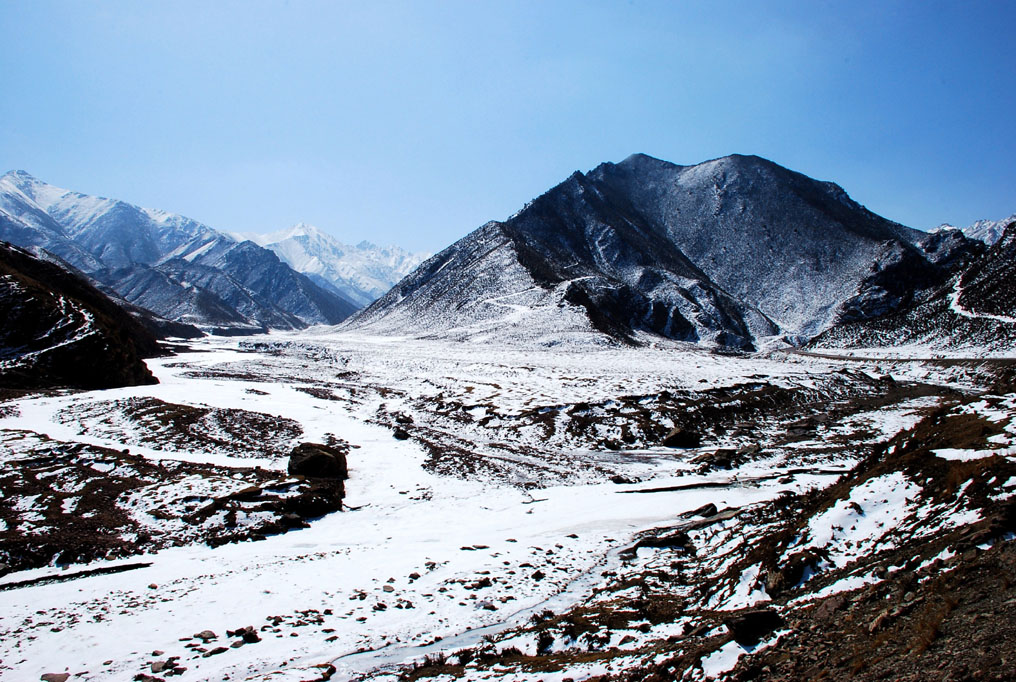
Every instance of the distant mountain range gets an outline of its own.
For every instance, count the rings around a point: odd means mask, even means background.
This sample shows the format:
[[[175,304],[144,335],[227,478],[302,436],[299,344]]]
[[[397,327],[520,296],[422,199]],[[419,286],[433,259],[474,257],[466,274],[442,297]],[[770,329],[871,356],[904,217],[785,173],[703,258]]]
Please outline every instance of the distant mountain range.
[[[927,235],[875,215],[849,198],[840,186],[812,179],[759,157],[735,155],[691,166],[682,166],[636,154],[617,164],[605,163],[587,173],[577,172],[505,221],[488,223],[422,264],[383,297],[345,322],[346,328],[375,332],[476,339],[505,338],[550,343],[591,329],[623,342],[637,342],[642,334],[751,350],[774,336],[796,344],[838,324],[882,316],[911,303],[914,295],[947,281],[958,254],[972,248],[962,234],[949,250],[954,260],[926,252],[921,241]]]
[[[960,228],[949,224],[944,223],[933,230],[935,232],[949,230],[960,230],[968,237],[982,241],[989,245],[993,244],[999,240],[1006,227],[1010,224],[1016,221],[1016,213],[1008,217],[1001,220],[994,221],[985,219],[979,220],[969,226]]]
[[[86,195],[51,186],[22,171],[12,171],[0,178],[0,239],[25,247],[40,247],[66,261],[132,304],[145,308],[167,319],[189,323],[218,333],[245,333],[275,329],[299,329],[312,324],[336,324],[360,307],[334,291],[325,289],[286,265],[271,251],[249,241],[241,241],[188,218],[163,211],[142,208],[120,201]]]
[[[431,255],[427,253],[410,253],[396,246],[379,247],[365,240],[354,246],[344,244],[316,227],[302,222],[290,228],[269,234],[232,234],[236,239],[248,239],[272,251],[283,261],[295,270],[306,275],[317,284],[361,306],[366,306],[384,294],[395,284]]]

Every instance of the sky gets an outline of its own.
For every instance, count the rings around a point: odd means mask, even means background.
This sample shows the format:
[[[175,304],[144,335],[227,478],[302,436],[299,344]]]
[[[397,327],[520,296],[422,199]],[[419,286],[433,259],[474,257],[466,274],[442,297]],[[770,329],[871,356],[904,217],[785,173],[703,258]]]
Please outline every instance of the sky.
[[[225,231],[266,232],[308,221],[350,244],[365,240],[435,253],[489,220],[504,219],[572,173],[639,152],[686,165],[734,153],[756,154],[813,177],[837,182],[856,200],[885,217],[922,229],[1016,213],[1016,53],[1011,44],[1016,2],[854,1],[755,2],[506,0],[401,2],[276,0],[139,2],[0,0],[0,172],[19,168],[55,185],[183,214]]]

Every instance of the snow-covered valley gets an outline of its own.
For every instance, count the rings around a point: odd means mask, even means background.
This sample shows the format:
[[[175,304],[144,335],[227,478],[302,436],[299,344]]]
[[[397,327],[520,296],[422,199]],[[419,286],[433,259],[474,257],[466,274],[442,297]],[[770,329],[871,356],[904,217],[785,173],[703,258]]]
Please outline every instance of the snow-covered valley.
[[[239,339],[205,339],[173,357],[149,361],[160,385],[29,397],[2,404],[6,473],[48,450],[76,444],[159,463],[187,462],[197,473],[145,484],[118,498],[137,524],[111,557],[82,563],[56,559],[6,575],[0,583],[0,677],[18,680],[65,672],[77,679],[164,679],[186,669],[183,679],[356,679],[400,674],[400,666],[471,649],[481,653],[466,678],[535,679],[526,665],[476,667],[499,651],[566,660],[571,649],[614,653],[547,667],[540,679],[575,679],[645,667],[652,644],[702,629],[701,610],[734,611],[770,601],[762,565],[729,571],[745,554],[741,543],[775,524],[766,511],[792,494],[827,488],[866,457],[869,449],[918,423],[933,407],[964,395],[945,383],[971,391],[976,370],[891,361],[860,363],[793,355],[731,356],[676,343],[652,348],[580,347],[537,351],[318,332]],[[171,500],[245,499],[236,492],[257,483],[264,492],[300,482],[286,474],[286,451],[299,442],[339,442],[350,445],[343,511],[299,520],[302,527],[211,547],[213,535],[264,521],[242,501],[205,521],[196,535],[160,506]],[[886,524],[899,525],[911,514],[938,514],[927,535],[977,522],[984,515],[962,498],[939,506],[918,503],[920,482],[900,488],[886,472],[886,505],[881,508],[877,480],[816,520],[811,539],[788,548],[826,551],[809,571],[844,571],[883,543]],[[674,607],[664,615],[633,616],[584,639],[536,634],[537,624],[620,599],[668,565],[695,543],[708,583],[689,578],[658,593],[659,603]],[[65,488],[55,497],[7,495],[3,528],[9,563],[19,547],[52,532],[60,513],[83,514],[82,494]],[[154,404],[209,409],[235,447],[223,447],[223,433],[171,438],[174,417],[147,421],[137,416]],[[664,448],[650,425],[672,411],[696,414],[697,447]],[[722,647],[703,652],[688,669],[717,674],[738,660]],[[878,507],[868,523],[836,541],[851,504]],[[822,596],[878,580],[844,574]],[[1012,418],[1006,407],[985,402],[994,420]],[[1011,426],[983,448],[1008,447]],[[229,420],[255,423],[252,436]],[[117,466],[114,454],[106,454],[106,471]]]

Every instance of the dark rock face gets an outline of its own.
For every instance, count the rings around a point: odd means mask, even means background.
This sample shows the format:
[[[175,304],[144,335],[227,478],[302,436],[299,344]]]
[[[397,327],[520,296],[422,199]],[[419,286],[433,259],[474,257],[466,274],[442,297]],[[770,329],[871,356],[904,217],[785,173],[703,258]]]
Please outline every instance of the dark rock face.
[[[300,475],[313,478],[331,478],[343,480],[348,478],[347,457],[347,449],[316,443],[302,443],[293,449],[289,457],[288,472],[292,475]]]
[[[812,341],[812,347],[879,347],[916,343],[945,348],[968,345],[1016,348],[1016,222],[1009,225],[995,244],[987,249],[979,242],[966,239],[956,230],[930,234],[921,244],[932,254],[938,270],[946,274],[945,280],[939,275],[937,285],[911,296],[909,303],[881,317],[846,322],[827,331]]]
[[[979,259],[972,264],[961,276],[959,284],[962,293],[958,298],[958,303],[973,314],[990,315],[1012,317],[1016,316],[1016,221],[1006,227],[1000,239]]]
[[[0,243],[0,315],[5,320],[0,332],[0,385],[9,388],[43,388],[60,386],[91,389],[158,383],[141,359],[161,354],[156,338],[130,316],[82,278],[52,263],[38,259],[28,252],[5,243]]]

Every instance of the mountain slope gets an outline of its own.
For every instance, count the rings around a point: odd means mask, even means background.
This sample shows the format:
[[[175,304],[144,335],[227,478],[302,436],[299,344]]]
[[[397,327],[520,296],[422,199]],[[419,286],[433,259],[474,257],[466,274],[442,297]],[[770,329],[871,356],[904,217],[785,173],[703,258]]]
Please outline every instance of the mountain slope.
[[[0,313],[5,321],[0,331],[0,386],[8,388],[43,388],[61,386],[91,389],[158,383],[140,359],[161,354],[155,338],[134,319],[81,277],[5,242],[0,242]]]
[[[813,341],[812,346],[818,348],[889,347],[916,344],[924,345],[934,349],[947,349],[977,347],[999,350],[1016,348],[1016,220],[1007,226],[998,240],[982,254],[964,261],[963,267],[944,285],[927,292],[911,304],[883,317],[846,324],[831,329]],[[932,237],[959,233],[955,231],[932,233]]]
[[[148,307],[159,315],[216,330],[261,331],[268,328],[295,329],[311,324],[334,324],[346,318],[357,306],[333,292],[325,290],[285,265],[272,252],[247,241],[239,241],[188,218],[157,210],[139,208],[121,201],[89,196],[48,185],[21,171],[13,171],[0,178],[0,236],[23,246],[38,246],[53,253],[112,289],[132,304]]]
[[[247,239],[273,251],[286,263],[295,270],[306,275],[319,286],[332,291],[359,305],[367,305],[381,296],[427,258],[430,254],[410,253],[396,246],[380,247],[365,241],[353,246],[344,244],[313,226],[300,223],[291,228],[270,234],[233,235]]]
[[[814,180],[757,157],[732,156],[692,166],[681,166],[636,154],[618,164],[606,163],[586,174],[577,172],[505,221],[489,223],[423,264],[388,294],[347,322],[349,327],[388,333],[495,328],[502,335],[524,336],[527,326],[537,336],[551,336],[555,325],[564,330],[590,328],[629,342],[643,332],[680,340],[743,348],[755,347],[759,339],[779,333],[793,337],[810,336],[844,318],[864,319],[908,303],[913,291],[941,281],[947,274],[913,243],[923,234],[881,218],[855,203],[837,185]]]

